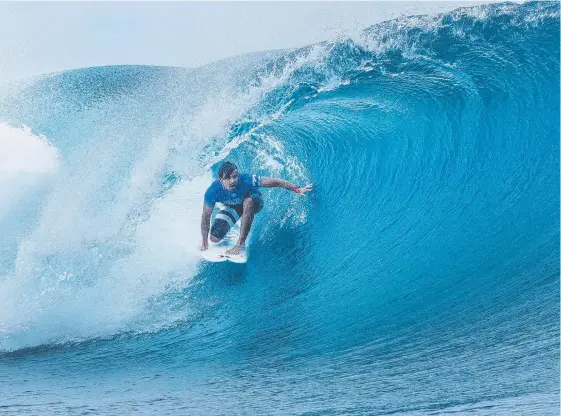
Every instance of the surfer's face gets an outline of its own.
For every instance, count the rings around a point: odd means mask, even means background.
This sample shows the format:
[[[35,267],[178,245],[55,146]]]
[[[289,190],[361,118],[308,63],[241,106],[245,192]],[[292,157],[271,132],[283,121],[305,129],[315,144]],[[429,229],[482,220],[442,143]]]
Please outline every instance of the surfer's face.
[[[234,170],[230,175],[219,179],[225,189],[232,191],[236,188],[238,181],[238,171]]]

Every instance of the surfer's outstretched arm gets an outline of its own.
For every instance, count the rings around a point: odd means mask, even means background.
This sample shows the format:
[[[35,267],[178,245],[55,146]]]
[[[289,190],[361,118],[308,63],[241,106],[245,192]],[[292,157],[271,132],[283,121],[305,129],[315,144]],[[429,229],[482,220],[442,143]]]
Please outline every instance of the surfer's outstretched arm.
[[[203,211],[201,219],[201,224],[202,244],[200,248],[202,252],[208,248],[208,236],[210,228],[210,221],[214,206],[211,206],[204,203],[203,207]]]
[[[290,190],[301,195],[303,195],[308,192],[312,190],[312,184],[309,184],[302,187],[295,185],[288,181],[276,178],[261,177],[260,187],[278,187]]]

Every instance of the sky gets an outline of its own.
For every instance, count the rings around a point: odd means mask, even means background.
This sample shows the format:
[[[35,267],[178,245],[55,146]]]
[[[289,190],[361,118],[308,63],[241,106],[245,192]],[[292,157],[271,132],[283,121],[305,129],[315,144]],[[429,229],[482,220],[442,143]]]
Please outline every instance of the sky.
[[[441,13],[459,7],[491,2],[486,0],[478,2],[457,0],[442,2],[417,1],[401,2],[382,1],[344,2],[283,2],[279,1],[267,2],[155,2],[111,2],[107,1],[89,2],[0,2],[0,85],[15,80],[46,73],[93,66],[135,64],[195,67],[224,58],[257,51],[298,47],[354,33],[375,23],[405,15]]]

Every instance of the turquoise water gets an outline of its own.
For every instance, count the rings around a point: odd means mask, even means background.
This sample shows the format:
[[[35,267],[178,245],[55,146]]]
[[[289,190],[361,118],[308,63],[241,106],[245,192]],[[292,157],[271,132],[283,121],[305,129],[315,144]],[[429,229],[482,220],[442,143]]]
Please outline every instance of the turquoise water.
[[[482,5],[436,16],[408,17],[370,27],[357,38],[239,57],[194,69],[139,66],[89,68],[48,75],[3,88],[0,92],[0,147],[19,140],[0,175],[0,414],[441,414],[559,414],[559,2]],[[264,190],[265,208],[256,218],[249,242],[250,261],[245,265],[201,263],[197,253],[202,196],[222,160],[235,161],[242,171],[315,185],[307,199],[279,189]]]

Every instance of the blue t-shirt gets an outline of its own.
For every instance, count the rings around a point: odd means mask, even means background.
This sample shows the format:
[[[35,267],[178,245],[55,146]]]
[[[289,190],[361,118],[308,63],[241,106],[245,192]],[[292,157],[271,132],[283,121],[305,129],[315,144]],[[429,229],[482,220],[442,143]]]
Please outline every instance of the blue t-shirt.
[[[261,177],[255,175],[245,174],[239,174],[237,186],[233,191],[226,190],[218,179],[214,181],[205,193],[204,200],[205,204],[212,206],[218,202],[227,205],[235,205],[242,204],[245,197],[251,194],[256,194],[261,195],[257,188],[260,186],[261,181]]]

